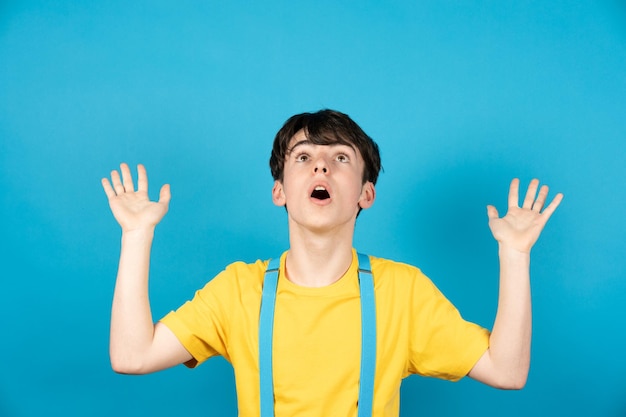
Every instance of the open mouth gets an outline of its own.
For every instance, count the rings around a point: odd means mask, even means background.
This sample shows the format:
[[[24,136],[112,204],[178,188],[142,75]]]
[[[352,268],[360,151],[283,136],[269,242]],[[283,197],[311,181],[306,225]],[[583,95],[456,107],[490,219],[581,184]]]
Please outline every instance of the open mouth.
[[[311,194],[311,197],[320,200],[325,200],[330,198],[330,194],[328,192],[325,188],[321,186],[317,186],[313,191]]]

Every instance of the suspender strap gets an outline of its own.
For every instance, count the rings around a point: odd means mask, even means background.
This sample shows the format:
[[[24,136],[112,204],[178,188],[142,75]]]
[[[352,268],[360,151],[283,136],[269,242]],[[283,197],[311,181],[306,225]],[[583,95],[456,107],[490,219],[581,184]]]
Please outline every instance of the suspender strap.
[[[361,361],[359,393],[358,413],[358,417],[372,416],[373,398],[376,357],[376,314],[373,276],[371,270],[369,256],[358,253],[359,268],[358,272],[359,280],[361,303],[361,324],[362,328]]]
[[[376,312],[373,277],[368,256],[358,253],[359,267],[358,271],[361,303],[361,322],[362,334],[360,380],[359,386],[358,417],[372,417],[375,369],[376,363]],[[275,258],[270,260],[264,279],[259,324],[259,361],[260,383],[260,407],[261,417],[274,417],[274,392],[272,356],[274,315],[280,258]]]
[[[260,382],[260,413],[261,417],[274,417],[274,395],[273,372],[272,356],[274,315],[280,258],[275,258],[270,260],[264,279],[259,324],[259,360]]]

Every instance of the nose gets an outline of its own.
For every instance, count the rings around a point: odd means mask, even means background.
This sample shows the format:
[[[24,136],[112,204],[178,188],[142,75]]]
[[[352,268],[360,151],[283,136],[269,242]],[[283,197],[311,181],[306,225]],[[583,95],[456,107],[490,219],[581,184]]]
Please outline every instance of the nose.
[[[321,173],[325,174],[328,173],[328,166],[324,158],[322,157],[321,157],[316,160],[314,167],[314,173]]]

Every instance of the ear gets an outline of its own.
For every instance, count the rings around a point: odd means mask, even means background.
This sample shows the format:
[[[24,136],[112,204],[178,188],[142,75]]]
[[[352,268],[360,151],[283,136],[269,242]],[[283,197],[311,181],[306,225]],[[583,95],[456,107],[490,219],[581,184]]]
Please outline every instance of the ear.
[[[368,180],[363,186],[360,198],[358,203],[361,208],[364,209],[370,208],[373,204],[375,200],[376,194],[375,187],[373,183]]]
[[[273,187],[272,192],[272,197],[273,203],[277,206],[284,206],[286,205],[286,201],[283,188],[283,183],[278,180],[276,180]]]

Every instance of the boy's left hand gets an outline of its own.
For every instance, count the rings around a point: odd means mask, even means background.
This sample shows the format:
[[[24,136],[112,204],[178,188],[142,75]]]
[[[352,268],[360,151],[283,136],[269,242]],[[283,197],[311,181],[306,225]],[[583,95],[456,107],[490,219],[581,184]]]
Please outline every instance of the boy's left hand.
[[[490,204],[487,208],[490,228],[494,237],[501,245],[525,253],[530,253],[531,248],[537,240],[546,223],[561,202],[563,197],[561,193],[557,194],[547,207],[542,212],[548,193],[548,187],[544,185],[537,191],[540,182],[534,178],[529,185],[522,206],[519,207],[518,197],[519,193],[519,179],[512,179],[509,190],[508,203],[508,213],[500,219],[495,207]]]

